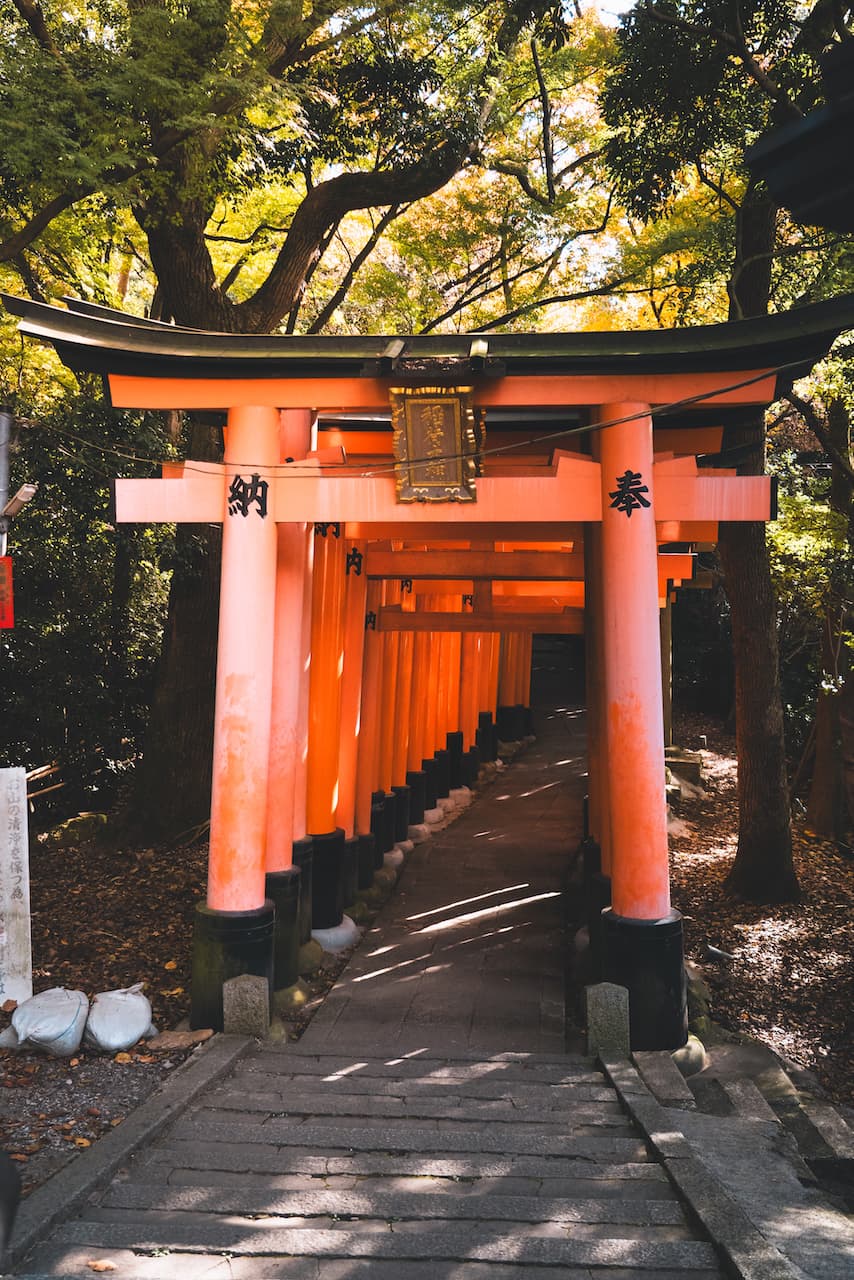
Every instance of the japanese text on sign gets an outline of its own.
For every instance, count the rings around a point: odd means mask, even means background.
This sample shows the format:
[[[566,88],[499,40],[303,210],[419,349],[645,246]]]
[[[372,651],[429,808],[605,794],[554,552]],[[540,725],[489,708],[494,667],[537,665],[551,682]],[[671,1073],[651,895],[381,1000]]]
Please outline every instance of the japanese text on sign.
[[[262,519],[267,516],[268,482],[261,479],[257,473],[253,473],[248,481],[239,475],[235,476],[230,486],[228,496],[228,511],[231,516],[239,514],[244,517],[248,516],[252,507],[257,507],[257,513]]]
[[[648,493],[648,487],[642,483],[642,474],[627,469],[623,475],[616,478],[617,489],[609,493],[611,500],[610,507],[622,511],[630,520],[633,510],[650,507],[650,501],[644,495]]]

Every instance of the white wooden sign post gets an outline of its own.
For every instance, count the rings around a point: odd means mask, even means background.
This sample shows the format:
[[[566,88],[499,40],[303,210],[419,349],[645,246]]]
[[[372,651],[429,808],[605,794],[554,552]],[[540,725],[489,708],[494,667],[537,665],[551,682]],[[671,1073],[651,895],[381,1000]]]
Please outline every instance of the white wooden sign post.
[[[18,767],[0,769],[0,1003],[12,998],[20,1003],[32,996],[32,968],[26,779],[25,769]]]

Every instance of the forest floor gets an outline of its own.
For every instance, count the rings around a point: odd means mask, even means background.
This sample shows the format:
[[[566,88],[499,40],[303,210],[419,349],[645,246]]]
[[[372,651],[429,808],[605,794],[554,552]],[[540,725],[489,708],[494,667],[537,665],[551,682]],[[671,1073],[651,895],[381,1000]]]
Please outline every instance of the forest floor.
[[[677,739],[684,748],[699,749],[705,736],[703,793],[682,800],[678,813],[678,834],[671,837],[674,902],[686,918],[686,956],[699,967],[712,993],[712,1018],[730,1034],[762,1040],[787,1061],[812,1071],[829,1097],[843,1104],[854,1104],[854,1032],[850,1013],[854,988],[854,866],[830,844],[807,839],[801,822],[795,825],[795,861],[804,896],[799,903],[764,908],[740,904],[726,895],[722,883],[734,856],[737,836],[735,742],[707,720],[685,716],[677,725]],[[110,841],[59,845],[48,837],[35,840],[30,859],[35,990],[63,986],[92,994],[143,982],[158,1030],[176,1029],[189,1013],[190,955],[194,906],[205,890],[206,845],[149,849],[116,848]],[[83,1049],[71,1060],[0,1050],[0,1144],[18,1162],[26,1191],[40,1185],[77,1151],[88,1146],[148,1097],[193,1050],[178,1036],[159,1042],[142,1041],[128,1052],[110,1056]],[[287,1029],[296,1038],[346,962],[333,958],[310,982],[310,1002]],[[12,1009],[2,1006],[0,1027],[8,1024]],[[709,946],[731,958],[716,957]]]

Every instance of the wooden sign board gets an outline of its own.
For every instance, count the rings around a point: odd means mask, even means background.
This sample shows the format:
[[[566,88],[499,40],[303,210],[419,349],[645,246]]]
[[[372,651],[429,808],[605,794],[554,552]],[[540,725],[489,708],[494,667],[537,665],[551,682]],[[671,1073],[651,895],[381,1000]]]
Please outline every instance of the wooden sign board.
[[[0,629],[9,629],[14,627],[13,587],[12,578],[12,560],[10,556],[2,556],[0,560]]]
[[[476,502],[475,476],[479,473],[479,452],[482,446],[482,432],[475,415],[471,387],[389,388],[395,462],[397,502]]]

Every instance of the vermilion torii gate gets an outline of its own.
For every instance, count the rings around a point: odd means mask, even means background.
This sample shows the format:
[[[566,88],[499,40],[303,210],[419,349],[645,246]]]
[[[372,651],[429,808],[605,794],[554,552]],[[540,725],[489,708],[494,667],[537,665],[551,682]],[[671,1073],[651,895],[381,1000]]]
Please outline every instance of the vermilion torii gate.
[[[854,323],[854,296],[767,319],[677,331],[489,337],[363,338],[247,337],[182,330],[71,302],[67,311],[6,297],[23,333],[51,342],[69,367],[103,373],[116,407],[226,410],[225,461],[163,466],[163,479],[116,482],[118,520],[222,522],[223,543],[208,890],[198,912],[194,950],[193,1023],[222,1025],[222,981],[242,970],[266,974],[277,987],[294,980],[298,875],[293,868],[294,847],[309,839],[313,862],[313,923],[324,928],[341,920],[341,867],[347,840],[360,867],[372,858],[372,797],[404,793],[453,733],[472,749],[483,713],[494,711],[501,677],[505,695],[523,701],[532,631],[579,631],[586,634],[591,830],[600,843],[612,899],[604,917],[605,975],[629,987],[634,1048],[676,1048],[686,1037],[680,919],[670,906],[665,802],[659,612],[669,582],[689,574],[688,552],[665,558],[658,549],[713,540],[718,520],[768,520],[772,505],[771,481],[697,463],[719,448],[721,423],[746,408],[768,404]],[[389,429],[365,430],[365,417],[388,415],[390,388],[433,388],[440,400],[463,382],[487,421],[487,441],[473,502],[398,502]],[[589,453],[553,448],[559,431],[589,447]],[[519,454],[489,453],[508,436]],[[423,588],[401,596],[401,577]],[[500,665],[493,636],[506,637]]]

